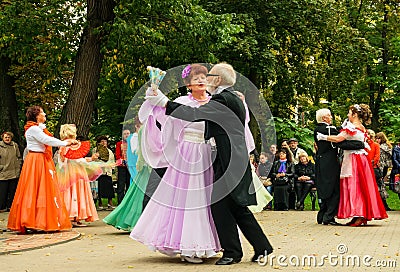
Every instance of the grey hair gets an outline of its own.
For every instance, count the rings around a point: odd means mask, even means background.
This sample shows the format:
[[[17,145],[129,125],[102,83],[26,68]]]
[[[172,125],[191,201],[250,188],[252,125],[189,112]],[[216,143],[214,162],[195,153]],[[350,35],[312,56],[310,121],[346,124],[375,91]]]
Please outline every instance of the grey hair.
[[[236,82],[236,73],[232,66],[230,64],[224,63],[219,63],[215,65],[212,68],[213,73],[217,74],[220,76],[221,80],[220,86],[233,86]]]
[[[316,111],[316,121],[319,123],[323,122],[322,118],[325,116],[328,116],[326,115],[331,114],[330,110],[326,108],[322,108],[324,109],[320,109]]]

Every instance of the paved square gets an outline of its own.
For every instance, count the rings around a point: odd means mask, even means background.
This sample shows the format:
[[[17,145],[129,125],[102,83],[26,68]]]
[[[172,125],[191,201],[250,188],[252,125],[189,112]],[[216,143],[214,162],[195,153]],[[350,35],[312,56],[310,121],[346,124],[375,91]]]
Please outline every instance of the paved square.
[[[197,265],[181,262],[179,257],[168,257],[157,252],[150,251],[143,245],[129,238],[128,232],[119,231],[101,221],[94,222],[83,228],[74,228],[73,232],[80,232],[81,236],[75,240],[60,244],[48,246],[40,244],[50,240],[48,236],[42,234],[38,237],[25,239],[27,244],[34,238],[35,242],[30,244],[40,248],[32,250],[0,255],[0,263],[1,271],[49,271],[53,272],[64,271],[183,271],[238,271],[270,271],[274,270],[297,271],[313,270],[324,271],[339,271],[343,270],[360,271],[397,271],[400,266],[400,211],[389,212],[389,218],[381,221],[373,221],[363,227],[331,226],[318,225],[315,220],[317,212],[309,211],[292,211],[284,212],[264,211],[255,215],[276,250],[267,260],[261,260],[260,264],[250,262],[253,252],[247,241],[242,237],[244,256],[241,263],[229,266],[215,266],[214,264],[218,257],[208,259],[202,264]],[[10,239],[13,234],[7,232],[0,235],[0,251],[4,245],[5,240]],[[0,229],[5,227],[8,213],[0,213]],[[109,212],[103,211],[99,213],[100,218],[104,218]]]

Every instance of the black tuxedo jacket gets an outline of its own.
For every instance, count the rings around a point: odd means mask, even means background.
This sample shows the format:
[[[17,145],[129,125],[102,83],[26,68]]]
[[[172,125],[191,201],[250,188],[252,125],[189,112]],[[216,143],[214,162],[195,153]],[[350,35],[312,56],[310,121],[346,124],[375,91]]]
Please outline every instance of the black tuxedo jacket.
[[[205,140],[214,137],[217,150],[215,159],[213,163],[214,175],[214,180],[212,198],[213,203],[229,195],[238,205],[243,206],[255,205],[257,203],[253,184],[248,152],[245,140],[245,132],[244,128],[246,112],[243,103],[238,96],[234,93],[232,88],[228,88],[213,96],[208,103],[197,108],[192,107],[169,101],[166,107],[166,114],[184,120],[192,122],[205,121]]]
[[[340,166],[338,156],[338,150],[331,142],[327,141],[318,141],[316,137],[317,132],[327,135],[336,135],[340,133],[334,126],[330,126],[325,123],[318,123],[314,131],[314,139],[317,145],[316,159],[315,168],[315,174],[316,178],[315,183],[318,192],[319,198],[326,199],[330,197],[336,186],[336,190],[339,188],[340,174]]]

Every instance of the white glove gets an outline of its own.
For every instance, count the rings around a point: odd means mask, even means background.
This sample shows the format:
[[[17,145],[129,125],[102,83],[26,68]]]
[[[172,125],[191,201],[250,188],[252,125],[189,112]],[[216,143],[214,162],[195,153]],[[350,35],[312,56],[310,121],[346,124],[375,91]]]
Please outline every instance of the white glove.
[[[147,96],[153,96],[157,95],[157,91],[154,91],[152,87],[148,87],[145,94]]]
[[[326,141],[328,137],[328,135],[325,135],[321,133],[317,132],[317,135],[316,136],[318,141],[323,140],[325,140]]]
[[[145,98],[151,104],[155,106],[158,106],[165,107],[167,103],[170,100],[159,90],[157,90],[157,95],[147,95],[147,92]]]

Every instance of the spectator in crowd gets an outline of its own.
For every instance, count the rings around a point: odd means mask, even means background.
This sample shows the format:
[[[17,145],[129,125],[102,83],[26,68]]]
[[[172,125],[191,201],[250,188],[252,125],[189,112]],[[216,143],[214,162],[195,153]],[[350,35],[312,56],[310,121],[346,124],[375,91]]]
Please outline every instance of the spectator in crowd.
[[[393,165],[390,176],[390,189],[393,190],[394,190],[395,175],[396,175],[400,174],[400,137],[397,141],[397,145],[395,146],[394,147],[392,153],[392,165]],[[398,193],[399,198],[400,200],[400,193]]]
[[[384,132],[378,132],[375,137],[376,141],[380,146],[380,153],[379,166],[382,172],[382,176],[385,178],[388,172],[388,168],[392,168],[392,146]]]
[[[378,186],[378,189],[379,187],[381,192],[382,190],[386,191],[385,182],[389,167],[390,168],[392,168],[392,146],[383,132],[378,132],[375,137],[377,143],[379,144],[380,148],[379,168],[382,177]],[[381,195],[382,201],[387,211],[391,211],[391,209],[388,205],[386,199],[388,195],[385,193],[381,193]]]
[[[122,140],[117,142],[116,145],[115,156],[116,160],[121,162],[121,163],[117,168],[117,196],[118,204],[120,204],[121,203],[124,196],[130,185],[130,174],[127,167],[127,145],[128,147],[127,139],[130,135],[130,130],[126,129],[124,129],[122,133]]]
[[[304,150],[298,147],[298,140],[295,138],[291,138],[288,140],[288,144],[292,153],[293,157],[293,162],[295,165],[299,163],[299,154],[302,153],[307,153]]]
[[[112,200],[115,196],[112,180],[112,167],[103,167],[103,174],[97,179],[98,191],[98,196],[99,210],[103,210],[102,198],[107,198],[108,202],[107,207],[108,209],[113,210],[114,208]],[[115,162],[115,158],[113,153],[108,147],[108,140],[107,136],[102,135],[97,138],[97,146],[93,149],[93,153],[98,153],[98,157],[96,161],[101,161],[109,163]]]
[[[274,188],[274,210],[286,211],[289,210],[289,191],[293,191],[294,165],[292,161],[291,152],[286,148],[281,148],[278,154],[280,159],[274,163],[271,173],[272,181]]]
[[[267,153],[268,155],[268,159],[272,164],[277,158],[277,146],[276,144],[272,144],[269,149],[269,153]]]
[[[12,204],[17,186],[21,168],[22,159],[18,145],[12,140],[13,136],[13,132],[4,132],[1,137],[2,139],[0,142],[0,212],[4,212],[10,209]]]
[[[270,173],[273,162],[268,159],[268,154],[264,152],[260,152],[260,160],[257,170],[256,168],[256,173],[257,175],[260,179],[264,186],[271,195],[272,195],[273,191],[272,180],[271,182]],[[266,209],[272,209],[272,201],[270,201],[265,208]]]
[[[370,160],[377,180],[381,178],[381,174],[379,172],[380,149],[380,148],[379,144],[375,142],[375,133],[372,129],[368,129],[367,132],[368,137],[367,141],[371,149],[367,149],[367,155],[369,162]]]
[[[297,197],[296,208],[298,210],[304,210],[304,201],[311,189],[314,185],[315,175],[315,167],[313,163],[309,161],[307,153],[301,152],[299,155],[299,163],[295,167],[294,183]]]
[[[296,197],[295,191],[294,190],[294,186],[291,186],[289,189],[289,207],[287,208],[291,209],[295,209]],[[281,144],[281,148],[287,149],[287,150],[290,154],[291,160],[293,164],[294,166],[294,164],[293,160],[294,156],[292,152],[288,143],[289,143],[289,140],[285,139],[283,139]],[[279,157],[280,155],[278,151],[276,158],[275,157],[275,161],[276,161],[280,159]]]

